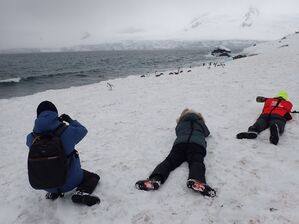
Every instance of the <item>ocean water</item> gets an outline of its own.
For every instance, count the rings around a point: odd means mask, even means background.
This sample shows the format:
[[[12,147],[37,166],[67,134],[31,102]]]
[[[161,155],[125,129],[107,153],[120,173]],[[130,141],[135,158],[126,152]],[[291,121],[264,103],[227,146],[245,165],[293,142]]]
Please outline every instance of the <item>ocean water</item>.
[[[105,80],[133,75],[141,75],[149,73],[168,71],[168,70],[177,71],[178,67],[200,66],[204,62],[213,60],[206,55],[210,52],[199,50],[145,50],[143,51],[109,51],[87,52],[49,53],[15,54],[0,55],[0,99],[28,95],[43,91],[50,89],[57,89],[83,85],[100,82]]]

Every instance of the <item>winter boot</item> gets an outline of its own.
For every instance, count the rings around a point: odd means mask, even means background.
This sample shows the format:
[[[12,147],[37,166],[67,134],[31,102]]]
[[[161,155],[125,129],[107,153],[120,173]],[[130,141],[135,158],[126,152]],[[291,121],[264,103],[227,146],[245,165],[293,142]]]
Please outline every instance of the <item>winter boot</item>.
[[[279,141],[279,129],[277,125],[278,124],[274,124],[270,126],[270,139],[269,137],[270,143],[271,143],[275,145],[277,145]]]
[[[257,138],[258,133],[257,132],[249,131],[247,132],[242,132],[237,134],[236,137],[238,139],[253,139]]]
[[[48,192],[45,197],[47,198],[45,199],[49,199],[54,201],[55,200],[59,197],[64,197],[64,194],[62,193],[52,193]]]
[[[76,191],[72,196],[72,198],[71,198],[74,203],[83,204],[90,206],[97,204],[101,203],[100,202],[100,199],[96,196],[91,195],[91,194],[80,191]]]
[[[190,188],[196,192],[198,192],[205,196],[211,197],[215,197],[216,195],[216,191],[206,184],[199,181],[193,179],[189,179],[187,182],[187,187]]]
[[[160,187],[161,183],[162,182],[152,179],[149,179],[145,180],[141,180],[136,182],[135,187],[140,190],[148,191],[152,190],[156,190]]]

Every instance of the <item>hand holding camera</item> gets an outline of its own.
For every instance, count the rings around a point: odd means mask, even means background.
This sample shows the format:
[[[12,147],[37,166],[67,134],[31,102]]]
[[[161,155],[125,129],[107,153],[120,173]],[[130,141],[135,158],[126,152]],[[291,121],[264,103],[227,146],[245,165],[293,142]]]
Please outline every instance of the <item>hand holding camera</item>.
[[[66,114],[63,114],[59,117],[61,121],[64,121],[68,123],[72,122],[73,120],[70,116]]]

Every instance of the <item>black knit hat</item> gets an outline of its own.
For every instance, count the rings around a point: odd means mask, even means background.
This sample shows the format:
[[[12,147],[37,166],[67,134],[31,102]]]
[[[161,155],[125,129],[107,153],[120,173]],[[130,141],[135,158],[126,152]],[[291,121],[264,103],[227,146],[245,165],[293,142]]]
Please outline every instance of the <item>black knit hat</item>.
[[[52,111],[58,113],[58,111],[56,107],[52,102],[48,101],[44,101],[40,103],[37,108],[37,117],[39,116],[41,112],[46,111]]]

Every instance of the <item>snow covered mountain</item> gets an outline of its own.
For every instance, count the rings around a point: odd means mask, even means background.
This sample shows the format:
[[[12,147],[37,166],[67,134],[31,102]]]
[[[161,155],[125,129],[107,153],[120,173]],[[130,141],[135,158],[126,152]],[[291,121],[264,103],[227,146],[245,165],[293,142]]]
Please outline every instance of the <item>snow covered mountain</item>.
[[[269,40],[275,38],[277,39],[286,33],[290,33],[299,28],[298,22],[299,20],[299,14],[295,14],[291,16],[284,14],[273,15],[266,12],[262,12],[257,8],[251,6],[245,14],[239,13],[229,14],[211,13],[204,13],[192,19],[188,25],[181,31],[176,34],[177,37],[183,37],[187,39],[216,39],[221,36],[224,39],[231,39],[232,36],[237,39],[248,39]]]
[[[254,122],[262,109],[262,104],[256,103],[254,98],[258,95],[273,97],[281,88],[287,90],[296,110],[299,104],[299,32],[275,41],[258,44],[247,49],[244,53],[252,56],[226,62],[224,67],[204,66],[193,68],[191,72],[184,72],[179,75],[163,75],[155,78],[154,72],[147,77],[130,76],[124,79],[108,80],[114,87],[110,91],[106,82],[60,90],[51,90],[28,96],[0,100],[0,143],[1,147],[0,168],[0,223],[23,224],[64,224],[68,223],[79,224],[117,224],[121,223],[142,224],[158,224],[173,223],[196,224],[200,223],[227,224],[292,224],[299,223],[299,150],[299,119],[298,114],[293,114],[293,120],[289,121],[277,147],[269,142],[269,130],[265,130],[254,140],[239,140],[234,137],[239,131],[243,131]],[[55,103],[60,113],[66,113],[86,126],[89,132],[76,149],[79,151],[83,168],[98,173],[101,177],[100,183],[95,192],[101,199],[101,204],[91,207],[78,206],[70,201],[71,192],[53,202],[45,199],[45,192],[31,189],[28,181],[26,164],[27,150],[25,143],[26,134],[32,130],[37,105],[44,100],[49,100]],[[134,185],[136,181],[147,177],[158,163],[167,156],[175,138],[176,119],[186,106],[202,112],[212,135],[207,138],[206,175],[208,183],[217,190],[217,197],[212,199],[203,197],[187,188],[188,165],[185,163],[171,173],[165,184],[156,192],[145,192],[134,189]]]

